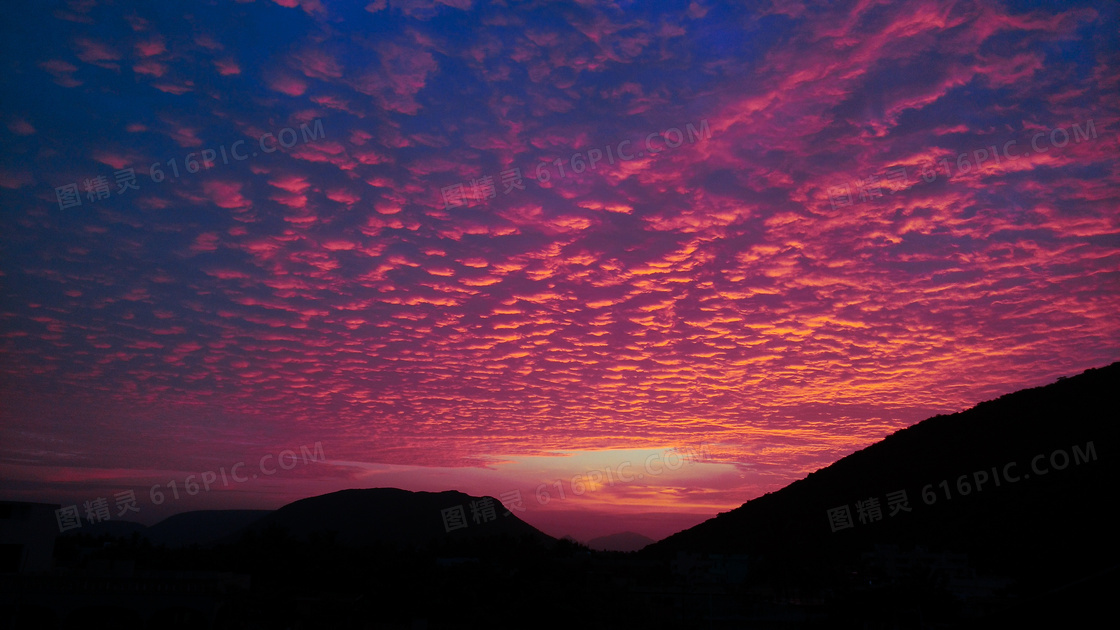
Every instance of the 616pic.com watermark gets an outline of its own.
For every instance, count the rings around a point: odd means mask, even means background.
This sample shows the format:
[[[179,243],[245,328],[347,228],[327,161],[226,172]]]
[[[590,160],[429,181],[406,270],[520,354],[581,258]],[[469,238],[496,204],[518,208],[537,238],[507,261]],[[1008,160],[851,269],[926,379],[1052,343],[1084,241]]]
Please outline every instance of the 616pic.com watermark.
[[[180,483],[175,480],[153,485],[147,494],[152,505],[160,505],[169,500],[177,500],[181,498],[180,490],[189,497],[219,487],[215,484],[221,476],[221,487],[228,487],[230,482],[243,483],[259,477],[258,473],[243,470],[246,462],[237,462],[228,471],[223,466],[217,473],[211,470],[195,475],[189,475]],[[274,457],[271,453],[261,457],[257,464],[261,474],[270,476],[281,470],[290,470],[296,467],[301,459],[304,464],[326,461],[322,443],[317,441],[313,447],[300,446],[300,457],[292,450],[284,450]],[[91,524],[112,520],[108,502],[103,496],[93,500],[84,502],[85,518]],[[81,513],[77,504],[55,510],[60,533],[82,527]],[[119,519],[129,513],[140,513],[134,489],[113,494]]]
[[[944,176],[948,178],[1001,165],[1001,145],[1003,161],[1007,162],[1030,157],[1032,151],[1017,146],[1018,140],[1012,139],[1005,142],[981,147],[955,155],[950,155],[925,164],[921,168],[921,180],[927,183],[933,183],[939,175],[939,165],[944,171]],[[910,187],[911,182],[917,183],[918,177],[910,178],[905,165],[885,169],[883,175],[871,174],[864,178],[856,178],[854,188],[847,184],[830,188],[828,192],[832,210],[853,205],[857,196],[861,203],[883,197],[884,183],[888,194],[894,194]],[[1078,144],[1098,137],[1094,119],[1088,119],[1083,130],[1080,124],[1073,124],[1069,131],[1061,127],[1037,133],[1030,137],[1029,144],[1035,154],[1044,154],[1055,148],[1063,149],[1072,142]]]
[[[549,165],[556,166],[557,180],[595,170],[599,164],[615,165],[616,160],[626,162],[680,147],[685,141],[686,133],[676,126],[662,132],[652,132],[645,137],[645,149],[634,152],[631,140],[624,140],[616,144],[606,144],[602,149],[594,148],[575,152],[569,159],[557,158],[551,162],[543,161],[538,164],[533,177],[540,185],[548,182],[554,177]],[[481,202],[498,197],[493,175],[481,178],[441,188],[445,210],[466,205],[472,200]],[[516,189],[525,190],[521,168],[503,170],[499,175],[506,195]],[[712,137],[708,119],[700,121],[699,128],[690,123],[685,125],[689,145]],[[664,146],[653,141],[659,137]]]
[[[593,492],[604,486],[613,487],[616,479],[625,484],[651,476],[658,476],[667,471],[676,471],[687,463],[708,461],[710,457],[707,445],[702,445],[697,449],[689,448],[674,448],[661,453],[654,453],[647,457],[644,463],[644,473],[635,471],[632,462],[625,461],[613,469],[609,466],[602,470],[596,469],[572,476],[566,494],[563,479],[539,484],[534,493],[538,505],[543,506],[553,501],[566,499],[568,495],[581,496],[588,492]],[[476,525],[496,519],[496,506],[492,498],[484,497],[468,503],[472,518]],[[468,527],[467,513],[462,504],[441,510],[445,532]],[[499,500],[506,510],[503,516],[509,516],[512,511],[522,512],[526,510],[520,489],[500,493]]]
[[[242,161],[259,154],[251,148],[245,149],[246,139],[233,142],[228,148],[223,144],[216,149],[206,148],[196,152],[188,153],[182,161],[182,171],[177,156],[162,162],[154,162],[147,170],[153,184],[173,180],[205,170],[210,170],[218,165],[217,158],[221,156],[221,164],[228,165],[231,157],[236,161]],[[112,192],[108,178],[102,175],[82,180],[81,190],[76,182],[55,188],[60,211],[82,205],[82,189],[91,203],[112,197]],[[262,153],[274,153],[279,147],[290,148],[300,140],[294,128],[286,127],[275,135],[267,132],[259,137],[257,143]],[[118,196],[140,188],[134,167],[115,171],[113,175]],[[324,138],[325,132],[321,119],[315,119],[311,128],[305,122],[299,125],[304,143]]]
[[[1001,467],[994,466],[989,468],[959,475],[953,483],[946,479],[924,485],[919,492],[925,505],[935,505],[940,499],[949,500],[1001,486],[1002,482],[1013,483],[1029,479],[1032,473],[1037,476],[1043,476],[1055,471],[1061,471],[1072,465],[1076,466],[1097,460],[1094,442],[1088,441],[1083,448],[1078,445],[1072,446],[1072,457],[1065,449],[1058,449],[1049,454],[1039,454],[1030,460],[1030,472],[1017,470],[1017,462],[1010,462]],[[859,523],[864,525],[883,520],[883,509],[878,497],[870,497],[855,503]],[[856,527],[849,504],[829,509],[826,513],[832,532]],[[885,494],[890,518],[902,512],[912,512],[907,491],[903,489]]]

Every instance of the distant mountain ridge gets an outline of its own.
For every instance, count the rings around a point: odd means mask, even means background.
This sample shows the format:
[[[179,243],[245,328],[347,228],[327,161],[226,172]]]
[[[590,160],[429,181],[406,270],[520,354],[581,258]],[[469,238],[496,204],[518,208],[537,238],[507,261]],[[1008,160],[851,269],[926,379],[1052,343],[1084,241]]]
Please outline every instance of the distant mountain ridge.
[[[170,547],[190,546],[194,544],[205,545],[216,542],[233,532],[242,530],[273,512],[269,510],[202,510],[173,515],[149,528],[145,534],[154,545],[164,544]]]
[[[186,512],[172,516],[150,527],[127,521],[109,521],[85,525],[73,534],[100,535],[127,538],[137,533],[155,545],[165,545],[172,548],[196,545],[234,544],[245,536],[260,536],[267,532],[279,533],[297,540],[307,540],[313,537],[329,538],[344,546],[385,545],[420,546],[433,543],[507,537],[553,544],[556,540],[509,513],[494,497],[476,497],[455,491],[415,492],[393,488],[347,489],[295,501],[275,510],[210,510]]]
[[[250,525],[271,512],[270,510],[200,510],[175,514],[151,526],[125,520],[111,520],[94,523],[84,521],[81,528],[68,533],[75,535],[82,534],[96,537],[105,535],[117,538],[129,538],[135,533],[155,545],[163,545],[172,548],[211,544]]]
[[[475,497],[456,491],[432,492],[415,492],[394,488],[373,488],[344,490],[293,502],[269,514],[238,534],[250,532],[281,531],[296,539],[307,539],[313,536],[328,536],[341,545],[389,544],[415,546],[449,540],[462,540],[503,537],[528,538],[544,543],[556,541],[508,512],[497,499],[490,497]]]
[[[630,552],[637,551],[653,543],[654,540],[638,533],[627,531],[594,538],[587,542],[587,546],[591,549],[598,551],[613,551]]]

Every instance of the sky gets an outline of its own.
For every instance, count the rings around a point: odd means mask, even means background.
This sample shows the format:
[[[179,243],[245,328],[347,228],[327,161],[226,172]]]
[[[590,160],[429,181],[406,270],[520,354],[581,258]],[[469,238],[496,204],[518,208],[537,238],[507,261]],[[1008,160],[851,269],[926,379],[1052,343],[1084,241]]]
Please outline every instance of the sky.
[[[107,500],[112,518],[152,523],[170,514],[197,509],[266,508],[344,488],[385,487],[523,498],[516,515],[549,534],[584,538],[629,530],[660,538],[779,488],[920,420],[1120,360],[1120,15],[1114,2],[481,2],[469,0],[140,3],[79,0],[32,3],[0,27],[0,498],[77,505]]]

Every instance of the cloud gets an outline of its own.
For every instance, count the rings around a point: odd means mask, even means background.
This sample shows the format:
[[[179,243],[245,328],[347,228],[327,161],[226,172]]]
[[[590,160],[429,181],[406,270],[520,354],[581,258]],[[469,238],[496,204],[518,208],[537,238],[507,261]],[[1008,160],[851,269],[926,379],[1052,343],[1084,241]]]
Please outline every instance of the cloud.
[[[8,402],[0,457],[28,459],[76,478],[84,470],[130,471],[124,457],[196,470],[216,447],[236,463],[257,446],[334,440],[332,457],[375,466],[483,468],[516,456],[709,442],[721,444],[723,462],[751,463],[751,478],[708,477],[686,486],[628,488],[609,496],[635,508],[662,508],[681,497],[712,510],[772,490],[914,421],[1117,359],[1117,97],[1115,12],[1102,5],[1016,7],[931,0],[903,7],[863,2],[815,8],[782,1],[764,7],[696,2],[674,11],[658,6],[503,7],[473,2],[374,3],[352,9],[293,0],[119,16],[93,4],[55,13],[33,10],[33,22],[70,46],[22,40],[7,79],[0,184],[5,201],[4,332],[0,337],[0,389]],[[55,189],[73,184],[81,204],[64,208]],[[136,188],[122,187],[117,172],[133,168]],[[322,484],[352,481],[332,471]],[[410,468],[414,483],[436,481]]]

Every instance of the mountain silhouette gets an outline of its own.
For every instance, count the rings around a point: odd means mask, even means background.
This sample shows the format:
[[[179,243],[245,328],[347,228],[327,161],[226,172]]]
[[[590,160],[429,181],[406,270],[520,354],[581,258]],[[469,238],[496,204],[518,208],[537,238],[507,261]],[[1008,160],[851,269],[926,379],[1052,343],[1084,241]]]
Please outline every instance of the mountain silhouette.
[[[788,486],[649,546],[642,554],[664,557],[682,554],[746,554],[753,573],[805,584],[869,558],[895,563],[912,551],[965,554],[969,570],[985,575],[1006,577],[1020,595],[1048,596],[1088,580],[1115,580],[1120,551],[1111,514],[1120,461],[1117,393],[1120,389],[1120,362],[1045,386],[1016,392],[951,415],[939,415],[902,430]],[[908,511],[898,504],[905,492]]]
[[[213,544],[242,530],[271,512],[267,510],[203,510],[180,513],[169,517],[150,527],[136,522],[120,520],[111,520],[94,523],[83,522],[82,528],[62,535],[119,538],[128,538],[135,534],[155,545],[163,545],[173,548]]]
[[[268,510],[205,510],[187,512],[171,516],[142,532],[153,544],[171,547],[181,547],[196,544],[203,545],[215,542],[233,533],[244,529],[272,512]]]
[[[280,532],[296,540],[306,540],[316,536],[329,538],[336,544],[345,546],[384,545],[422,546],[447,540],[467,540],[505,537],[550,543],[556,540],[510,514],[494,497],[475,497],[456,491],[432,492],[415,492],[392,488],[351,489],[295,501],[265,516],[244,529],[242,533]]]
[[[59,534],[63,537],[82,535],[96,537],[127,538],[137,533],[142,537],[146,537],[149,527],[137,522],[122,520],[107,520],[94,523],[83,517],[81,528]]]
[[[613,551],[630,552],[637,551],[645,547],[654,542],[652,539],[638,533],[627,531],[594,538],[587,542],[587,546],[591,549],[598,551]]]

